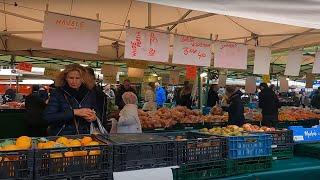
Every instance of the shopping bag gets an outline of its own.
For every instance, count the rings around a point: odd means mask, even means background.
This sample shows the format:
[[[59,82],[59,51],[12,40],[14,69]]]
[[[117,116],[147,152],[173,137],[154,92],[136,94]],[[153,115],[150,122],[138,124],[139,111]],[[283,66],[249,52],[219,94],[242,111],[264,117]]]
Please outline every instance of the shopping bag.
[[[100,134],[107,135],[108,133],[107,131],[103,126],[100,119],[99,120],[98,116],[95,122],[91,122],[90,127],[90,134]]]

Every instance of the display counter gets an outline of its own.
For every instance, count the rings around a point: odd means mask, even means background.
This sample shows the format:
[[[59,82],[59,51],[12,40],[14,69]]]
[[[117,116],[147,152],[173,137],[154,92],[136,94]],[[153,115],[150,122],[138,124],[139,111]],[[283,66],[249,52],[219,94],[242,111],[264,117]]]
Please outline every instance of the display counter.
[[[256,179],[263,180],[271,180],[269,179],[276,180],[288,179],[293,180],[312,180],[319,179],[320,175],[320,160],[318,159],[303,157],[296,157],[292,158],[294,159],[273,161],[273,163],[272,170],[263,172],[234,176],[223,178],[220,179],[229,180],[258,180]]]
[[[24,109],[9,109],[5,108],[7,109],[0,109],[0,137],[1,139],[6,138],[10,138],[19,137],[19,136],[28,134],[27,123],[26,118],[26,110]]]

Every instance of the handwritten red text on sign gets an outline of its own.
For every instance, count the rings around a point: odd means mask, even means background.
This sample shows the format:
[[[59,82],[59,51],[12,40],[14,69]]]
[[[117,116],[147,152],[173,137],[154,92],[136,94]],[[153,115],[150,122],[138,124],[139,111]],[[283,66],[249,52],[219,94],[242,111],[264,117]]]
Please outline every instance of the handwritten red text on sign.
[[[211,41],[202,39],[195,38],[188,36],[176,36],[174,42],[174,52],[173,63],[190,65],[205,66],[210,66],[211,58]]]
[[[139,59],[146,60],[163,62],[167,62],[168,61],[169,53],[169,38],[168,34],[163,33],[144,30],[140,29],[131,28],[126,31],[125,54],[125,58],[132,59]]]
[[[182,36],[180,41],[185,43],[185,42],[189,43],[190,47],[184,47],[183,50],[184,55],[189,55],[193,56],[196,55],[200,61],[202,57],[203,58],[206,57],[206,52],[202,51],[196,47],[209,47],[212,45],[209,43],[205,43],[196,41],[196,39],[192,37],[184,36]]]

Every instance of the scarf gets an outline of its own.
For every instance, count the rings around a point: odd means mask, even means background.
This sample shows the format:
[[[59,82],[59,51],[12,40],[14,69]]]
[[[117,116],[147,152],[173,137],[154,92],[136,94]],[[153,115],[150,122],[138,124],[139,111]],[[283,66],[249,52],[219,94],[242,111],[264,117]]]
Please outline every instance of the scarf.
[[[77,90],[73,88],[71,88],[66,82],[66,85],[62,88],[67,92],[79,102],[83,101],[82,100],[89,91],[89,89],[82,84],[81,85],[79,88],[79,90]]]

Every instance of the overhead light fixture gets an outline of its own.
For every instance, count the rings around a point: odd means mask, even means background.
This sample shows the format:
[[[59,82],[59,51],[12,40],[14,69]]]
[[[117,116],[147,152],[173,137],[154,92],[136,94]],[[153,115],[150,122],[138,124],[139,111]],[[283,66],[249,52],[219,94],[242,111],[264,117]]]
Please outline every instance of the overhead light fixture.
[[[285,79],[288,81],[291,79],[287,78]]]
[[[208,74],[205,72],[204,72],[200,74],[200,77],[207,77]]]
[[[159,76],[155,73],[150,74],[155,77]]]
[[[79,64],[84,67],[88,67],[88,65],[86,64]]]

